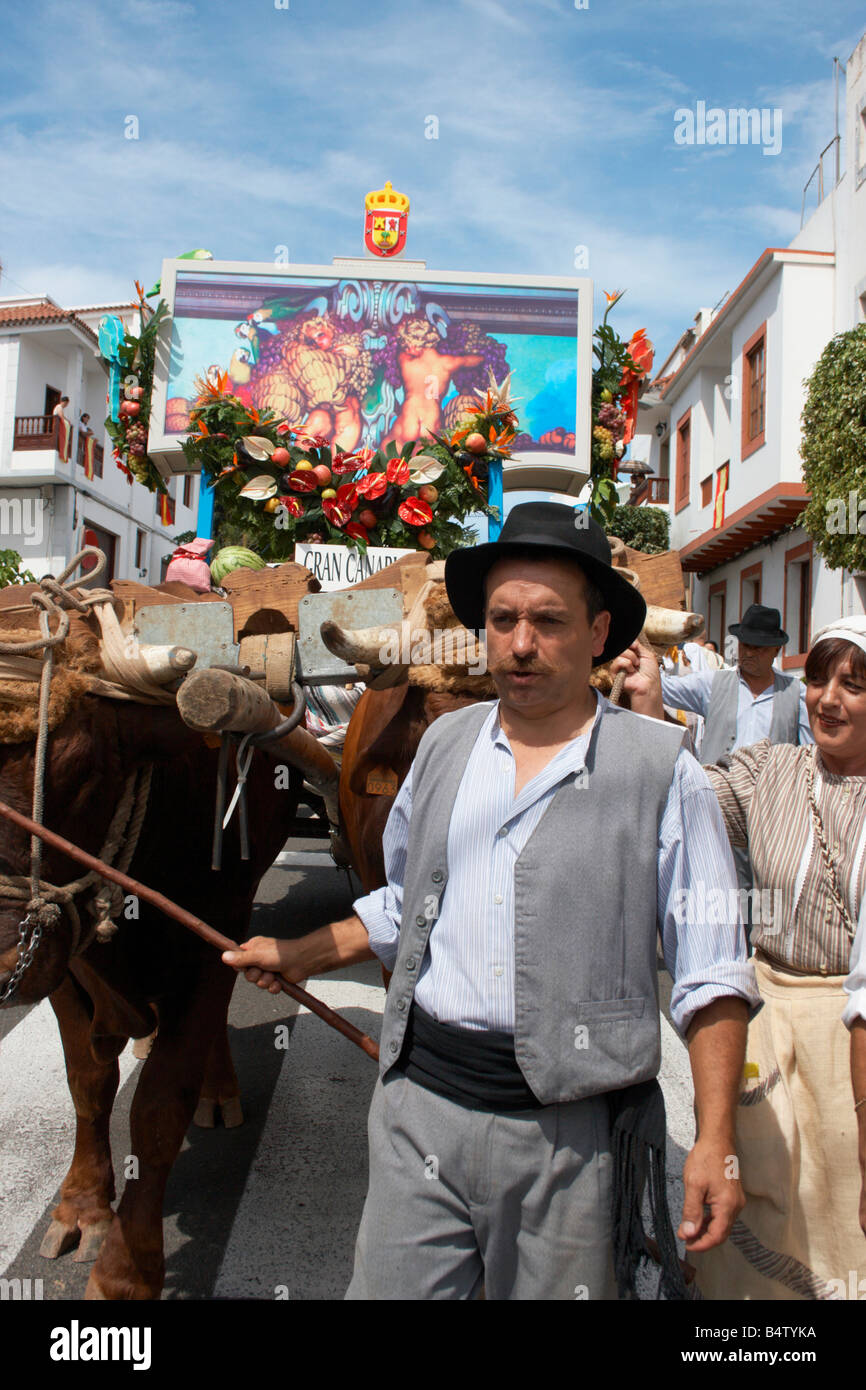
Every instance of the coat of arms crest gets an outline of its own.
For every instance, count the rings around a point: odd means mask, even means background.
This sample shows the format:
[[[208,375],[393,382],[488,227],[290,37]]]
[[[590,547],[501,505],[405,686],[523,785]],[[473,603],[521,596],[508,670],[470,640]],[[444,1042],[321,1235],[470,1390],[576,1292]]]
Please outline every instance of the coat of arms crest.
[[[365,200],[365,246],[374,255],[386,258],[401,254],[405,245],[410,204],[408,197],[394,190],[389,180],[383,189],[368,193]]]

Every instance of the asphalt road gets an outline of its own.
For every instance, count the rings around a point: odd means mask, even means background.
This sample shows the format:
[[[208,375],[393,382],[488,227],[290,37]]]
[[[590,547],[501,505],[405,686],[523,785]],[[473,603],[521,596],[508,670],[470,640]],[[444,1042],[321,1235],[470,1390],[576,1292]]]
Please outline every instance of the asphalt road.
[[[230,1042],[241,1087],[245,1121],[241,1128],[190,1129],[169,1181],[165,1207],[166,1299],[340,1300],[348,1282],[367,1180],[366,1116],[377,1070],[370,1059],[311,1014],[294,1012],[286,996],[273,997],[239,980],[229,1015]],[[91,1266],[75,1262],[72,1252],[52,1262],[37,1253],[73,1149],[74,1122],[54,1015],[47,1002],[0,1013],[0,1277],[40,1280],[44,1300],[81,1299]],[[262,882],[253,915],[252,934],[293,937],[349,913],[352,898],[345,875],[309,852],[322,846],[293,841],[286,862],[273,867]],[[680,1167],[694,1134],[687,1052],[663,1016],[663,1083],[668,1109],[669,1196],[675,1221],[681,1208]],[[310,982],[308,987],[365,1031],[378,1038],[384,995],[378,964],[368,963]],[[128,1145],[128,1115],[140,1064],[127,1048],[121,1059],[121,1086],[112,1116],[111,1137],[119,1188]],[[288,1047],[276,1047],[281,1024],[289,1026]],[[644,1297],[655,1297],[655,1279],[643,1281]],[[661,974],[663,999],[669,998],[669,980]]]

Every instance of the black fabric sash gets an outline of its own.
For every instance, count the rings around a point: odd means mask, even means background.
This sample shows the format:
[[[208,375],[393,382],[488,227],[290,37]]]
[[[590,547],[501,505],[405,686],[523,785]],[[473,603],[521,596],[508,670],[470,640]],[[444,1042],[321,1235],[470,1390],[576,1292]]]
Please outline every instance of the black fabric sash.
[[[527,1084],[515,1058],[513,1035],[501,1032],[472,1030],[438,1022],[413,1002],[398,1066],[410,1080],[457,1103],[473,1109],[504,1113],[539,1109],[541,1104]]]

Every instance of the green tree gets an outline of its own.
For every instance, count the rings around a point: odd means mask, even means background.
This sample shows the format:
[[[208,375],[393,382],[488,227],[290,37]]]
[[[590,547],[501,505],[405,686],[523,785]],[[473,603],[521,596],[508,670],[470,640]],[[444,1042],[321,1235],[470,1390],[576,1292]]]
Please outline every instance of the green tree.
[[[616,507],[612,517],[605,527],[606,533],[618,537],[634,549],[649,554],[656,554],[669,550],[669,516],[663,509],[653,507],[621,505]]]
[[[31,583],[37,582],[35,577],[28,569],[21,571],[22,557],[14,550],[0,550],[0,588],[11,585]]]
[[[836,335],[827,345],[806,384],[808,393],[801,419],[803,430],[801,446],[804,483],[812,498],[802,516],[802,523],[830,569],[866,570],[866,324],[861,324],[850,331]],[[860,499],[864,506],[863,518],[858,517]],[[854,494],[854,507],[849,506],[849,494]]]

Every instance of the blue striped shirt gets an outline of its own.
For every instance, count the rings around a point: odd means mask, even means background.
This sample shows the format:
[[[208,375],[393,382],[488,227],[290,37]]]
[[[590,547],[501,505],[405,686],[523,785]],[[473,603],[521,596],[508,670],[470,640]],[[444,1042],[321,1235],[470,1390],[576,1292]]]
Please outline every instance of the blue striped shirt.
[[[515,760],[494,701],[473,747],[455,801],[447,839],[448,883],[431,930],[415,993],[418,1005],[440,1021],[478,1030],[514,1031],[514,865],[561,784],[568,777],[581,775],[592,729],[563,747],[515,798]],[[695,1013],[722,995],[737,995],[756,1008],[760,1001],[738,908],[736,872],[717,798],[704,772],[690,753],[680,750],[660,827],[657,876],[658,919],[666,964],[675,982],[670,1010],[674,1024],[683,1035]],[[390,812],[383,840],[388,884],[353,904],[369,934],[371,947],[387,969],[393,969],[397,954],[412,801],[412,767]],[[611,705],[599,693],[595,723]],[[725,902],[720,911],[718,897],[710,897],[711,889],[721,889]]]

